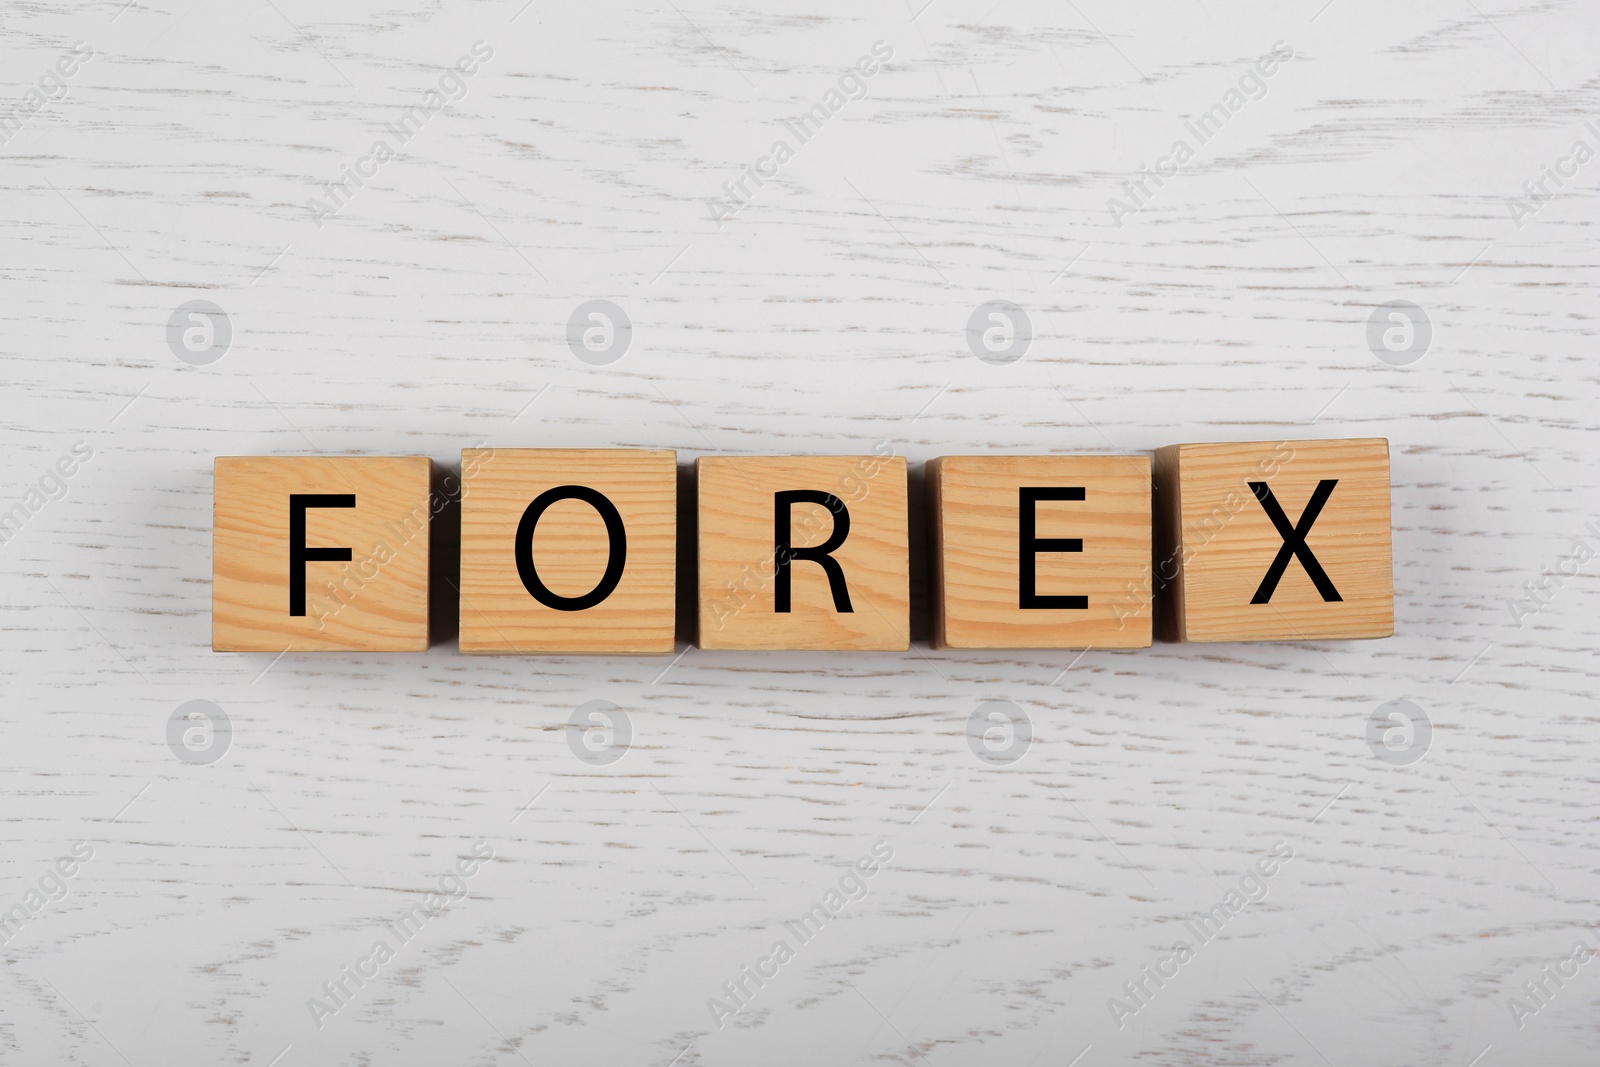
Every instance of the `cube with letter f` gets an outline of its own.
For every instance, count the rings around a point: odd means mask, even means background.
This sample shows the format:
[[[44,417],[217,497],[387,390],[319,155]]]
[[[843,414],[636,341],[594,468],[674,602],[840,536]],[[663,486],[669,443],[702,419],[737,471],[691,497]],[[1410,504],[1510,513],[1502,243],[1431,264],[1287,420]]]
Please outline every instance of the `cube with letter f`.
[[[218,457],[214,464],[212,648],[217,651],[250,652],[320,651],[425,651],[429,644],[428,612],[430,524],[436,508],[431,492],[431,463],[427,457],[272,456],[268,457]]]

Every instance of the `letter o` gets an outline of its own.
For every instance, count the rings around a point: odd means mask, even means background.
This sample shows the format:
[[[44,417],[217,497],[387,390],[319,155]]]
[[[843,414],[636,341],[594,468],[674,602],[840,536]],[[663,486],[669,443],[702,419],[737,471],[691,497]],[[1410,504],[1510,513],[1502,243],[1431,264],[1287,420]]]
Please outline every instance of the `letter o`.
[[[602,602],[614,591],[622,576],[626,560],[626,534],[620,514],[610,500],[595,489],[576,485],[556,486],[541,494],[528,505],[517,528],[514,544],[514,556],[522,583],[531,595],[543,605],[556,610],[573,611],[585,610]],[[609,545],[606,569],[596,586],[588,593],[578,597],[565,597],[551,591],[538,576],[532,555],[532,542],[537,523],[549,506],[563,499],[576,499],[588,504],[601,516],[606,528]]]

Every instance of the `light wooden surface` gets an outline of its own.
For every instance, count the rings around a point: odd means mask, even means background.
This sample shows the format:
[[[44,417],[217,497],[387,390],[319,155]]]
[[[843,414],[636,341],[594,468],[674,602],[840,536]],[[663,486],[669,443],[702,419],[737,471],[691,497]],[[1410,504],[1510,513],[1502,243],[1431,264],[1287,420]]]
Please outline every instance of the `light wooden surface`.
[[[4,508],[21,503],[76,445],[93,453],[3,543],[3,903],[7,909],[83,842],[69,891],[3,944],[0,1057],[15,1064],[670,1064],[1163,1065],[1588,1066],[1600,1041],[1600,964],[1590,961],[1519,1030],[1506,1001],[1592,932],[1600,878],[1595,562],[1563,564],[1597,548],[1595,160],[1518,220],[1507,201],[1569,156],[1600,107],[1600,11],[1584,3],[963,3],[784,6],[508,4],[262,5],[16,5],[5,14],[6,101],[16,101],[82,39],[96,54],[3,146]],[[211,464],[218,454],[420,454],[448,472],[464,447],[669,448],[696,456],[811,453],[904,455],[920,508],[924,462],[948,454],[1142,451],[1177,442],[1368,437],[1392,441],[1397,636],[1365,642],[1171,646],[1120,653],[929,651],[924,540],[917,541],[911,653],[683,653],[680,659],[462,657],[447,637],[425,655],[211,653]],[[484,839],[496,857],[320,1031],[306,1004]],[[882,839],[894,858],[721,1030],[706,1006]],[[1107,1005],[1281,841],[1294,852],[1251,903],[1119,1030]],[[1281,40],[1294,55],[1119,229],[1106,205]],[[706,207],[881,39],[893,57],[719,229]],[[320,230],[306,206],[481,41],[494,55]],[[166,335],[173,309],[199,298],[227,310],[232,347],[205,367],[176,358]],[[1376,759],[1366,739],[1374,712],[1404,697],[1431,718],[1431,749],[1410,766]],[[167,743],[168,718],[195,699],[229,716],[232,748],[210,766],[180,761]],[[1431,347],[1408,367],[1374,357],[1367,320],[1391,299],[1426,308]],[[569,317],[598,298],[630,316],[629,350],[609,365],[578,360],[567,343]],[[1032,744],[1018,762],[975,757],[966,730],[979,706],[1007,700],[1029,717]],[[973,356],[968,319],[994,299],[1027,312],[1032,341],[1006,366]],[[575,756],[567,723],[588,701],[589,754],[626,732],[631,747],[609,765]],[[986,312],[982,351],[1014,351]],[[993,752],[1015,752],[987,711]]]
[[[936,458],[926,467],[934,578],[931,590],[935,648],[1137,648],[1151,645],[1153,619],[1151,457],[1137,456],[950,456]],[[1020,544],[1022,487],[1082,489],[1081,501],[1035,501],[1033,548]],[[1082,608],[1020,607],[1022,553],[1032,556],[1034,577],[1031,592],[1041,597],[1082,596]],[[1037,544],[1060,539],[1076,539],[1077,551],[1052,551]]]
[[[909,540],[906,463],[902,456],[702,456],[695,470],[698,613],[697,648],[711,650],[784,650],[905,651],[910,645]],[[822,551],[821,559],[793,558],[785,564],[775,546],[779,492],[819,493],[815,498],[786,500],[788,547]],[[779,600],[787,581],[787,611]]]
[[[428,646],[430,522],[434,513],[428,457],[352,457],[316,456],[222,456],[214,462],[211,601],[212,649],[221,652],[354,651],[423,652]],[[319,496],[322,501],[302,501],[304,564],[298,569],[293,562],[294,496]],[[301,586],[296,613],[295,585]]]
[[[1166,637],[1184,641],[1336,640],[1390,637],[1394,630],[1389,442],[1368,438],[1327,441],[1232,442],[1166,446],[1158,451],[1156,492],[1159,528],[1166,534],[1156,552],[1159,613]]]
[[[671,450],[517,449],[463,449],[459,594],[459,646],[463,651],[507,653],[566,652],[670,655],[674,651],[677,559],[677,468]],[[620,573],[600,602],[581,610],[567,610],[542,604],[524,585],[514,549],[526,509],[541,495],[564,486],[577,486],[601,493],[623,526]],[[604,516],[589,501],[567,498],[553,502],[540,514],[528,547],[537,578],[554,597],[580,599],[603,590],[614,551]]]

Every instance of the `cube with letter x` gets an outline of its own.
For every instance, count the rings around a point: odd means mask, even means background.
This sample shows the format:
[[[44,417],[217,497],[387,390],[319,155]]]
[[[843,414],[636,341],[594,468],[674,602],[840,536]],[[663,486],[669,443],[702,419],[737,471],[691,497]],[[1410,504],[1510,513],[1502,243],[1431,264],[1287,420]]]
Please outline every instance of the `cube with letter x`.
[[[934,646],[954,648],[1137,648],[1151,645],[1154,592],[1151,583],[1151,463],[1148,455],[953,456],[936,459],[928,467],[935,575]]]
[[[703,457],[697,460],[698,528],[699,645],[706,649],[809,649],[906,651],[909,647],[909,565],[906,464],[901,456]]]
[[[1156,519],[1155,583],[1160,591],[1157,621],[1163,638],[1181,641],[1303,640],[1387,637],[1393,632],[1389,449],[1385,438],[1175,445],[1158,450],[1155,463]]]
[[[212,648],[217,651],[260,652],[307,651],[425,651],[428,645],[429,541],[434,505],[431,493],[431,463],[427,457],[286,457],[217,457],[214,464]]]

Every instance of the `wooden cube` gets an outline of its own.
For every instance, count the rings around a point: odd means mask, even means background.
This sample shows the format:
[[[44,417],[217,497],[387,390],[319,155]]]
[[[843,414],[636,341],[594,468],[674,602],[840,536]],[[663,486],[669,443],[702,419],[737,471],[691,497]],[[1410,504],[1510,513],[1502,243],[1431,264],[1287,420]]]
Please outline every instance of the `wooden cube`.
[[[586,449],[464,449],[463,454],[459,648],[465,653],[671,653],[675,644],[677,489],[676,453],[669,450]]]
[[[428,646],[429,526],[433,512],[430,485],[431,463],[427,457],[216,457],[214,464],[212,648],[217,651],[264,652],[303,651],[425,651]]]
[[[699,646],[707,649],[908,650],[910,626],[906,464],[902,457],[864,456],[704,457],[697,461]]]
[[[1301,640],[1386,637],[1393,633],[1389,442],[1373,439],[1175,445],[1157,451],[1156,468],[1158,620],[1163,638],[1181,641]]]
[[[934,647],[1044,649],[1149,647],[1152,641],[1151,533],[1151,462],[1147,455],[946,456],[929,463],[928,478],[935,574]]]

